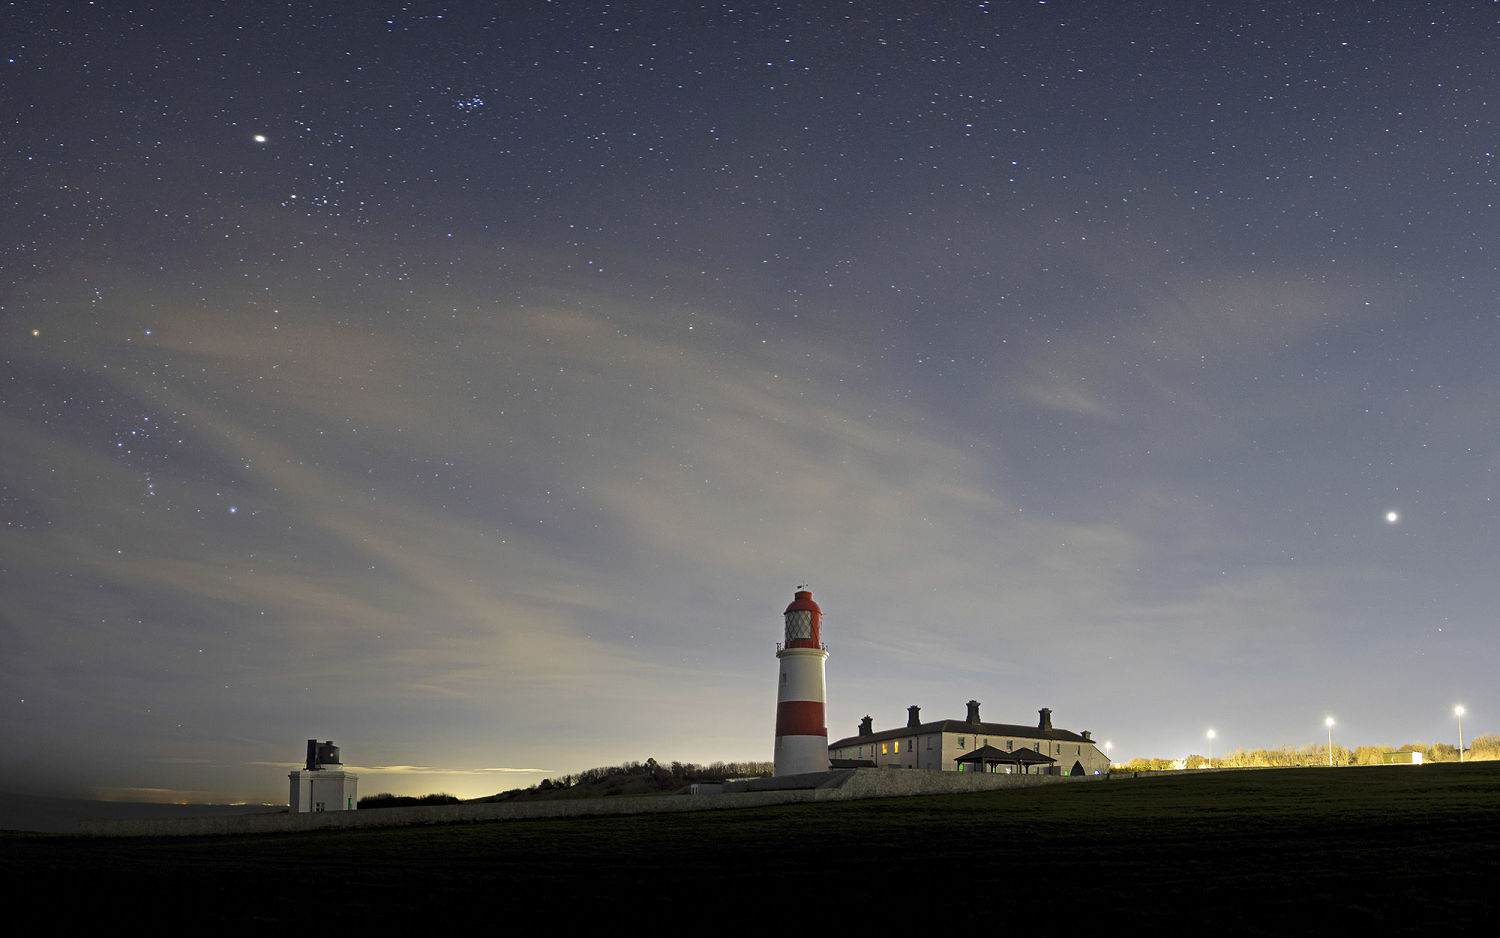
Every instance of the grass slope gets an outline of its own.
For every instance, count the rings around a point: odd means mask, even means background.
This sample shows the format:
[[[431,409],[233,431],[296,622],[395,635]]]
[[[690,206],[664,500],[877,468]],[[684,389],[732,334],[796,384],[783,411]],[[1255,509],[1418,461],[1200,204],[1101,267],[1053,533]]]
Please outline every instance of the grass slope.
[[[68,910],[67,920],[154,920],[169,914],[278,925],[331,921],[346,925],[477,923],[519,928],[539,910],[549,929],[640,921],[700,926],[731,933],[772,929],[789,915],[862,929],[941,929],[969,923],[1027,931],[1202,927],[1229,933],[1377,924],[1386,933],[1483,922],[1500,863],[1500,762],[1470,765],[1283,770],[1174,776],[957,795],[674,815],[490,823],[443,827],[226,838],[112,840],[36,837],[0,839],[0,880],[36,896],[85,885],[89,903]]]

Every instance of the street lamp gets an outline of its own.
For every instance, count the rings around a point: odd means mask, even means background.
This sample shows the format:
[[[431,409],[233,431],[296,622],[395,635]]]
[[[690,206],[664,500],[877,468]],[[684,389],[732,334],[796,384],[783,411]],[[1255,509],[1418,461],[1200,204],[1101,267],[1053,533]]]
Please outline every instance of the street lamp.
[[[1105,745],[1107,761],[1109,761],[1111,767],[1113,766],[1111,754],[1112,745],[1112,741],[1106,741]]]
[[[1465,761],[1463,756],[1464,750],[1462,732],[1462,717],[1465,711],[1463,705],[1459,705],[1454,708],[1455,715],[1458,719],[1458,733],[1460,762]]]
[[[1329,715],[1325,720],[1325,725],[1328,729],[1328,738],[1329,744],[1328,749],[1329,767],[1333,767],[1333,746],[1331,736],[1331,730],[1336,721]]]
[[[1208,767],[1212,767],[1213,758],[1212,760],[1213,741],[1216,735],[1215,730],[1210,727],[1207,732],[1209,754],[1208,763]]]

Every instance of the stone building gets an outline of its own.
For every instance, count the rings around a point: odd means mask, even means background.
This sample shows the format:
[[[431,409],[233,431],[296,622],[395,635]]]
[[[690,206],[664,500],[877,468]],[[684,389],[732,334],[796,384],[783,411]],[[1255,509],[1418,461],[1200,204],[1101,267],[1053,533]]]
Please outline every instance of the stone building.
[[[833,767],[867,765],[935,771],[970,771],[1091,775],[1108,772],[1109,761],[1086,729],[1080,733],[1052,727],[1050,708],[1040,708],[1038,724],[1031,726],[982,722],[977,701],[970,700],[966,719],[922,722],[918,706],[909,707],[906,727],[874,731],[872,717],[864,717],[857,735],[833,741],[828,748]]]

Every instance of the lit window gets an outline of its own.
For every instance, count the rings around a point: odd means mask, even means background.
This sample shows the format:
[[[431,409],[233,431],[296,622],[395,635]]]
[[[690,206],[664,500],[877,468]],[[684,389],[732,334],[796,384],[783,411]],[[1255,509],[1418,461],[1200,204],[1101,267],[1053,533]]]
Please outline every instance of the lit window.
[[[887,754],[888,750],[888,743],[881,743],[881,754]]]
[[[899,740],[893,742],[893,753],[899,754],[900,750],[900,745]]]

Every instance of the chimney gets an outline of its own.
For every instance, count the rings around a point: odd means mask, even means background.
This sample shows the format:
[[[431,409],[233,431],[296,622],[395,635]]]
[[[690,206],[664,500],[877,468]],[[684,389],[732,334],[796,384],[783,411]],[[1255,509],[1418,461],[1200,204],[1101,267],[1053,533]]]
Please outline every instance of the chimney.
[[[858,736],[868,736],[873,734],[872,723],[872,717],[866,715],[860,723]]]
[[[980,720],[979,711],[980,703],[974,699],[967,702],[968,712],[967,721],[972,724],[979,724]]]
[[[1085,741],[1092,742],[1090,731],[1084,730],[1080,734]]]
[[[1051,715],[1052,711],[1048,708],[1041,708],[1039,711],[1039,720],[1038,729],[1044,731],[1052,731]]]
[[[908,728],[914,728],[920,726],[919,707],[915,705],[908,707]]]

